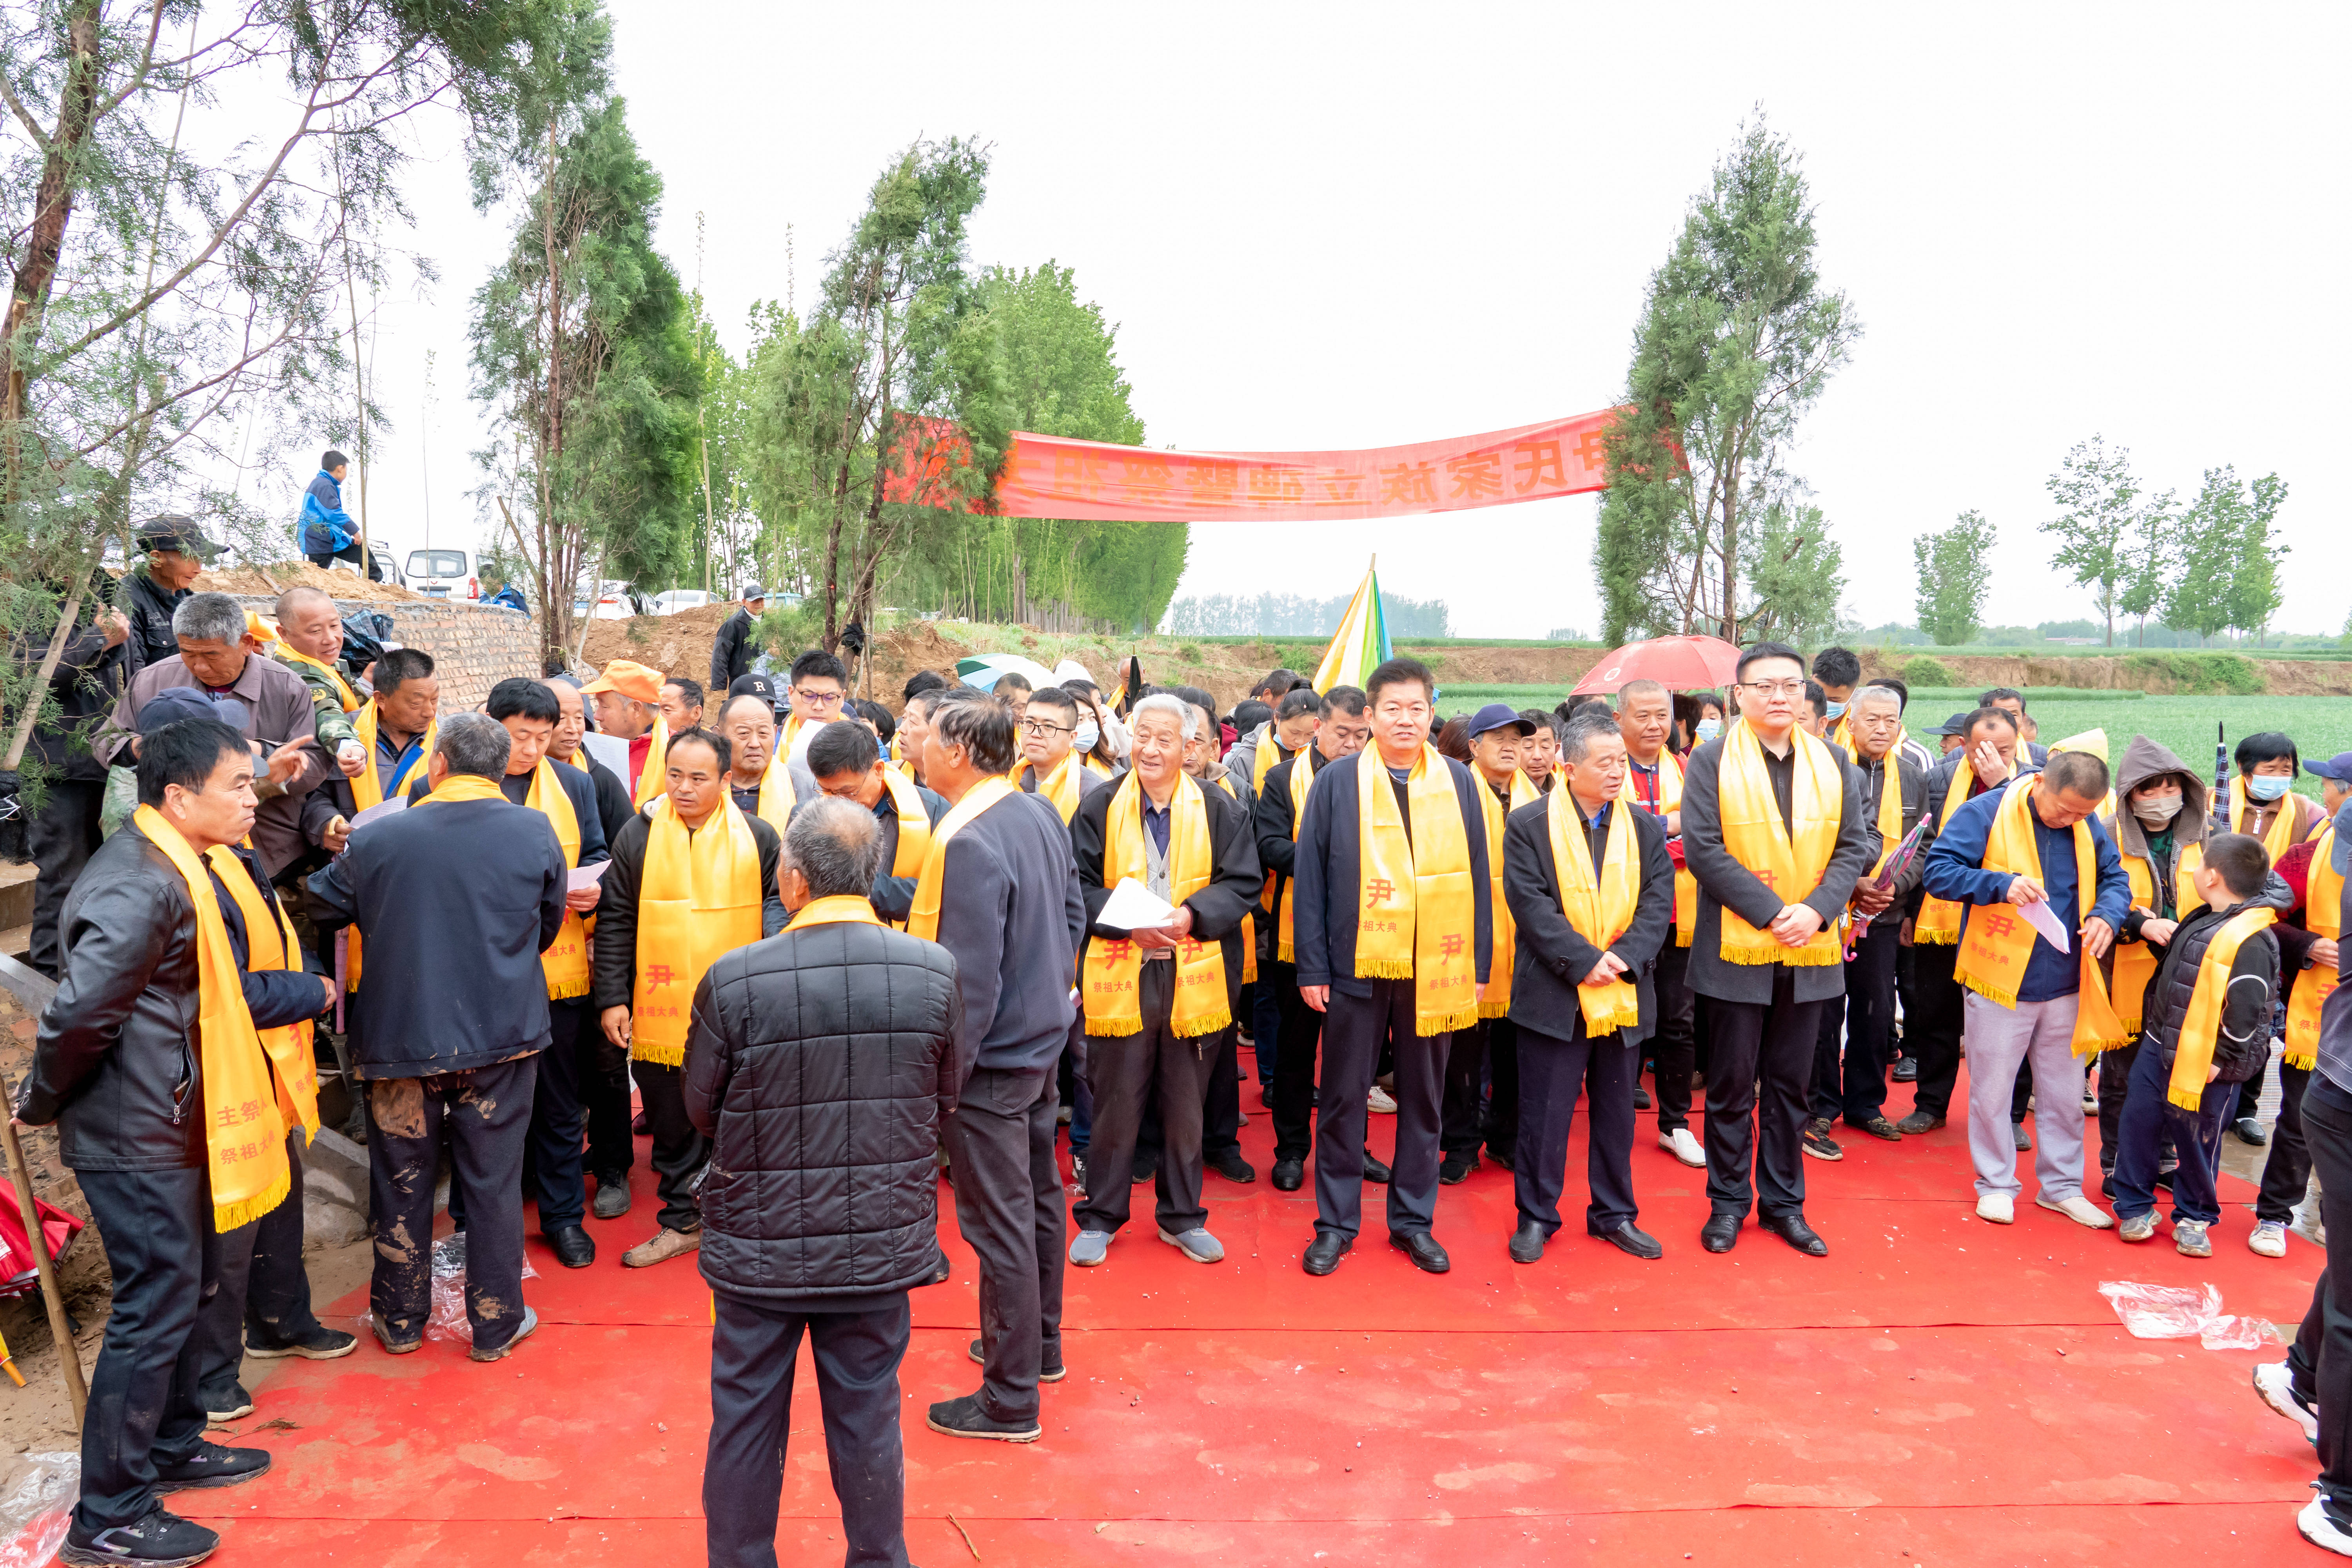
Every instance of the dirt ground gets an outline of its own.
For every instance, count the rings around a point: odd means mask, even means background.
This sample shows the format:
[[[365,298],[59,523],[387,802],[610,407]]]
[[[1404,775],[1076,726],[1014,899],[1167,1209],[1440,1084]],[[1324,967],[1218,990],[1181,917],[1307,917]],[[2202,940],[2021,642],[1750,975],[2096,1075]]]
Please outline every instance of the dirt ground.
[[[249,566],[204,572],[194,580],[194,588],[200,592],[219,592],[243,595],[271,595],[299,584],[315,587],[337,599],[370,602],[418,601],[425,596],[392,583],[374,583],[348,571],[329,571],[299,560],[259,567]]]

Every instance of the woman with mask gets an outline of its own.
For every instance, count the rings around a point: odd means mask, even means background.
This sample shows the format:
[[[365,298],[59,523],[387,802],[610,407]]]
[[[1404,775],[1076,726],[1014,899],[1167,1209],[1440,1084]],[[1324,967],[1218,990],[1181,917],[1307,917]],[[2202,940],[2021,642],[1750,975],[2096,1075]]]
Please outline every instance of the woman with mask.
[[[2315,799],[2291,792],[2294,781],[2300,770],[2299,754],[2293,740],[2282,731],[2251,733],[2240,741],[2233,755],[2238,772],[2230,784],[2229,830],[2261,837],[2274,865],[2289,848],[2317,832],[2328,816]]]

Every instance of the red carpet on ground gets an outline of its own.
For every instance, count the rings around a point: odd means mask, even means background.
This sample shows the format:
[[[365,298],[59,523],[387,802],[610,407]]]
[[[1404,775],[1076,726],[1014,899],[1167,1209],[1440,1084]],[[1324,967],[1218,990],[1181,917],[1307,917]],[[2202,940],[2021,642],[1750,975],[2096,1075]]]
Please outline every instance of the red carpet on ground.
[[[1224,1265],[1196,1266],[1157,1240],[1146,1190],[1102,1268],[1068,1271],[1065,1383],[1044,1390],[1044,1440],[1024,1447],[947,1438],[923,1427],[927,1405],[975,1388],[976,1271],[943,1185],[942,1237],[955,1277],[914,1297],[915,1340],[904,1368],[909,1552],[918,1564],[1300,1563],[2116,1563],[2216,1552],[2305,1554],[2291,1523],[2315,1469],[2311,1449],[2248,1388],[2256,1353],[2130,1338],[2095,1289],[2103,1279],[2219,1285],[2230,1311],[2298,1322],[2324,1258],[2298,1237],[2283,1263],[2246,1250],[2252,1188],[2230,1177],[2212,1260],[2181,1258],[2167,1237],[2134,1248],[2032,1206],[2032,1154],[2015,1226],[1979,1222],[1961,1126],[1891,1145],[1847,1133],[1843,1163],[1807,1162],[1808,1213],[1832,1254],[1807,1259],[1751,1225],[1728,1256],[1703,1253],[1704,1176],[1659,1150],[1644,1113],[1633,1158],[1643,1222],[1667,1251],[1646,1265],[1582,1235],[1584,1129],[1570,1150],[1566,1229],[1535,1267],[1510,1262],[1511,1175],[1489,1163],[1441,1195],[1436,1230],[1454,1269],[1425,1277],[1385,1244],[1381,1187],[1367,1186],[1364,1238],[1328,1279],[1300,1272],[1314,1199],[1270,1188],[1271,1129],[1244,1058],[1252,1185],[1207,1178],[1212,1228],[1228,1248]],[[701,1464],[708,1422],[709,1293],[689,1261],[624,1271],[619,1254],[655,1228],[650,1175],[641,1162],[630,1215],[590,1225],[601,1255],[592,1269],[562,1270],[533,1237],[539,1333],[509,1361],[476,1366],[448,1342],[394,1360],[367,1335],[351,1358],[277,1370],[231,1438],[273,1449],[273,1473],[235,1491],[182,1494],[175,1505],[224,1531],[223,1563],[585,1565],[699,1561]],[[804,1351],[783,1493],[779,1559],[823,1564],[844,1552]],[[365,1312],[364,1291],[333,1305],[338,1327]],[[1374,1151],[1387,1152],[1393,1119],[1371,1118]]]

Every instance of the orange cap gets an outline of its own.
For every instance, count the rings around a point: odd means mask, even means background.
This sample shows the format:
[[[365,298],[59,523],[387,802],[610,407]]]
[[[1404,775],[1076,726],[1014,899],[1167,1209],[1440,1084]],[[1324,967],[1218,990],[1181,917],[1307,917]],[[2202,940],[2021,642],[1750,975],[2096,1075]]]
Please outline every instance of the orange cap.
[[[660,672],[627,659],[615,659],[609,662],[597,678],[582,688],[583,694],[612,691],[649,705],[658,705],[665,677]]]
[[[254,611],[247,610],[246,615],[247,635],[257,642],[268,643],[278,641],[279,635],[278,628],[275,623],[261,616]]]

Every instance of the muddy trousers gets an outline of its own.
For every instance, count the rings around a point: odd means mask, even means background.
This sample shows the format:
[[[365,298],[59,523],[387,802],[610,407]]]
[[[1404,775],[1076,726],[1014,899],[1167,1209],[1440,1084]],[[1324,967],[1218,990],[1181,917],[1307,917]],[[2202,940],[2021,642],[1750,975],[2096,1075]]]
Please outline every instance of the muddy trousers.
[[[420,1078],[375,1079],[369,1084],[370,1208],[375,1248],[370,1302],[386,1337],[395,1343],[421,1338],[430,1315],[434,1196],[439,1154],[446,1146],[451,1156],[453,1190],[461,1194],[467,1222],[467,1308],[476,1350],[497,1350],[510,1341],[522,1320],[521,1276],[524,1239],[520,1173],[530,1126],[538,1067],[536,1053],[483,1068]]]

